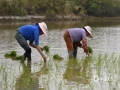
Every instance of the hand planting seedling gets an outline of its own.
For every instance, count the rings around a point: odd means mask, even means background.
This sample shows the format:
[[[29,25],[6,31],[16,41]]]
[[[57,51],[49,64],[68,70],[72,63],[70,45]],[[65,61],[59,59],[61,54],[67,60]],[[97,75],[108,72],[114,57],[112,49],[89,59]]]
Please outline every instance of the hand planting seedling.
[[[50,47],[46,45],[46,47],[45,45],[42,49],[47,53],[49,53],[49,51]]]
[[[11,51],[10,53],[6,53],[4,56],[7,58],[11,58],[13,60],[21,60],[22,58],[22,56],[17,56],[17,55],[16,51]]]
[[[53,57],[54,60],[63,60],[63,58],[57,54],[54,54]]]
[[[91,47],[89,45],[88,48],[89,53],[93,53],[93,51]]]

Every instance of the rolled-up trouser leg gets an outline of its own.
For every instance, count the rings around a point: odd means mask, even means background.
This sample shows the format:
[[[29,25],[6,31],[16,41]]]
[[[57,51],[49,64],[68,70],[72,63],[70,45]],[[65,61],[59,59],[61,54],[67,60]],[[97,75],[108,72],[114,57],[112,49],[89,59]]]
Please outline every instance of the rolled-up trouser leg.
[[[69,58],[73,58],[73,51],[71,51],[69,52],[68,53]]]
[[[69,33],[66,29],[66,32],[64,34],[64,36],[63,36],[66,43],[67,48],[68,52],[68,54],[70,58],[73,57],[73,49],[74,51],[73,44]]]

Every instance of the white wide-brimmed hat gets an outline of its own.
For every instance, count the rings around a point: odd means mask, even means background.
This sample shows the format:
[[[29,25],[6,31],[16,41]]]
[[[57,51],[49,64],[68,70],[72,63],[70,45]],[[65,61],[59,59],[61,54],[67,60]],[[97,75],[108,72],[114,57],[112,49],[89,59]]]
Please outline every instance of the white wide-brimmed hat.
[[[47,36],[47,32],[46,34],[47,29],[47,25],[43,22],[37,24],[39,25],[39,26],[45,35]]]
[[[86,29],[89,34],[88,37],[93,38],[92,34],[91,33],[91,28],[92,27],[88,26],[83,27]]]

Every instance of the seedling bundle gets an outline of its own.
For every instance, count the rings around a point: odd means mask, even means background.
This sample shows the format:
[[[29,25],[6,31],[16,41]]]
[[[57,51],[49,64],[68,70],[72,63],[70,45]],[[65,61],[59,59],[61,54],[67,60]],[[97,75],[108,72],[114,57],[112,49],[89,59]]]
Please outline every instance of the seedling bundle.
[[[89,45],[88,48],[89,53],[93,53],[93,51],[91,47]]]
[[[13,60],[21,60],[22,58],[22,56],[18,56],[16,52],[17,51],[11,51],[10,53],[6,53],[4,56],[7,58],[11,58]]]
[[[54,60],[63,60],[63,58],[57,54],[54,54],[53,57]]]
[[[50,53],[49,52],[50,47],[46,45],[42,48],[46,53]]]

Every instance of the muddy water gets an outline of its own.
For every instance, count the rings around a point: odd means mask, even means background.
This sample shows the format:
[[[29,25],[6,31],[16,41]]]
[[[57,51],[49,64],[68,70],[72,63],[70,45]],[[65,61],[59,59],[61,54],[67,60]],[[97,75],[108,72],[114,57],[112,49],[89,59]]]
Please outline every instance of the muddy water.
[[[92,47],[93,49],[93,53],[92,55],[96,57],[100,54],[109,54],[114,53],[118,56],[120,53],[120,44],[119,46],[120,36],[119,34],[120,30],[120,21],[51,21],[45,21],[48,26],[48,35],[46,38],[43,34],[40,38],[40,46],[42,46],[46,45],[50,46],[50,53],[48,54],[45,53],[47,57],[47,65],[44,65],[41,57],[37,51],[37,50],[32,48],[32,64],[28,66],[26,61],[25,64],[20,64],[20,61],[11,60],[10,58],[5,59],[4,54],[13,50],[16,50],[19,55],[21,55],[24,53],[23,49],[19,46],[14,37],[17,28],[23,25],[28,24],[34,24],[34,22],[9,22],[1,22],[0,25],[0,78],[0,89],[3,90],[70,90],[87,90],[85,89],[94,90],[116,90],[120,88],[119,82],[116,78],[115,81],[107,82],[110,80],[105,80],[103,79],[114,78],[112,77],[117,78],[114,74],[110,74],[110,72],[106,72],[104,69],[100,71],[100,70],[99,71],[95,68],[103,68],[107,65],[101,65],[94,63],[94,59],[90,60],[93,62],[91,62],[85,58],[85,54],[81,48],[79,48],[78,52],[78,56],[79,60],[75,61],[68,61],[67,58],[67,51],[65,43],[63,39],[63,34],[67,28],[79,27],[83,27],[85,25],[90,25],[92,28],[92,33],[93,37],[92,39],[88,38],[87,39],[88,45]],[[62,61],[56,61],[51,57],[55,54],[59,54],[65,59]],[[98,73],[100,72],[101,72],[101,78],[98,78],[97,71]],[[115,71],[118,71],[118,67],[116,64]],[[114,66],[110,64],[106,64],[108,65],[107,70],[108,70],[109,65]],[[106,77],[103,75],[107,75],[109,74],[112,76],[106,76]],[[98,65],[99,67],[94,66],[94,65]],[[112,83],[113,87],[110,87]],[[97,60],[96,58],[95,61]]]

